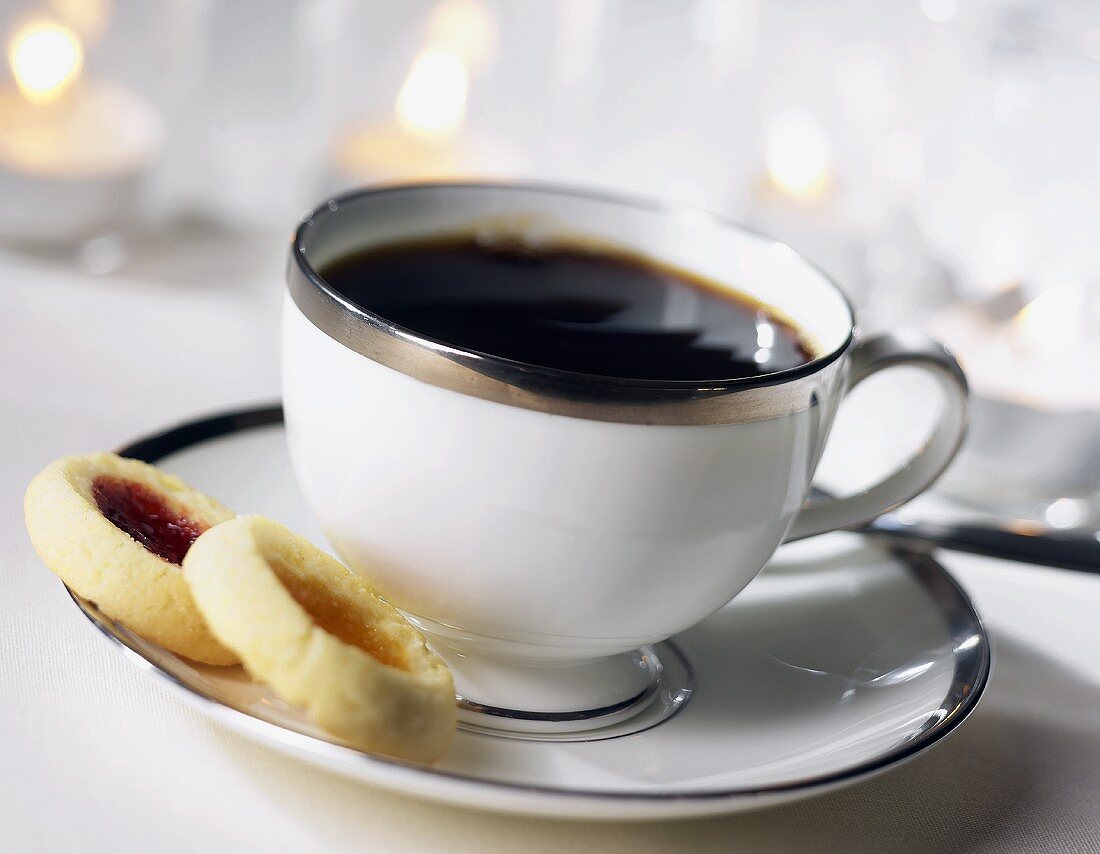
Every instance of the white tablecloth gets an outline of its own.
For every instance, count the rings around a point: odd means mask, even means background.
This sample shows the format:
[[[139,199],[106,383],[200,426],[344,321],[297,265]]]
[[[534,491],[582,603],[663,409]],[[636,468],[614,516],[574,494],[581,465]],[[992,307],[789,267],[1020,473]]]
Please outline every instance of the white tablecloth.
[[[455,809],[399,797],[314,770],[216,727],[108,648],[33,554],[22,524],[21,493],[34,473],[57,455],[114,447],[122,440],[200,413],[278,396],[277,320],[285,244],[280,238],[241,238],[233,245],[198,233],[185,247],[140,255],[125,274],[100,278],[77,274],[65,265],[13,256],[0,256],[0,571],[0,850],[5,851],[385,851],[623,851],[706,850],[771,851],[1100,852],[1100,578],[946,554],[942,558],[970,591],[994,634],[996,661],[988,693],[971,719],[937,748],[898,769],[844,790],[761,812],[702,820],[628,825],[535,820]]]

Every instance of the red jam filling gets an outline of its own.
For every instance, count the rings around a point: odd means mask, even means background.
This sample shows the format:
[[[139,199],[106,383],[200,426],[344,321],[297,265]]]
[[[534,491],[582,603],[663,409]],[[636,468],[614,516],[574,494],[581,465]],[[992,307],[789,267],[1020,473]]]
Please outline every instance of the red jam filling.
[[[142,544],[148,551],[169,562],[179,565],[193,543],[207,526],[171,510],[158,492],[140,483],[112,476],[99,476],[92,482],[92,494],[100,511],[110,522]]]

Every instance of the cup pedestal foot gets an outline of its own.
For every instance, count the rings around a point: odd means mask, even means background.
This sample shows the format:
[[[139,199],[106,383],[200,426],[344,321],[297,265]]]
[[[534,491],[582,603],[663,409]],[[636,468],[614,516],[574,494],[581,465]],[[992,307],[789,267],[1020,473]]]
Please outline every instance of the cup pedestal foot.
[[[454,674],[459,701],[459,722],[475,728],[517,733],[575,733],[613,725],[639,713],[655,698],[662,676],[662,665],[651,648],[580,663],[523,663],[483,657],[448,656],[446,649],[442,652]]]
[[[495,656],[458,648],[452,642],[433,636],[433,646],[448,663],[455,678],[460,728],[501,737],[534,740],[583,741],[616,737],[649,728],[672,716],[690,697],[694,688],[690,665],[680,649],[670,641],[615,655],[578,662],[541,661]]]

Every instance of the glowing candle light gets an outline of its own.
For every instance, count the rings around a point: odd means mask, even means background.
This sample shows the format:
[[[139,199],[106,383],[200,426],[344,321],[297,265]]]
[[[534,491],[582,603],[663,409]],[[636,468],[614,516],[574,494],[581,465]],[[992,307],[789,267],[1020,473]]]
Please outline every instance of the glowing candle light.
[[[29,102],[44,104],[58,99],[79,75],[83,61],[83,46],[76,34],[61,25],[49,22],[26,26],[14,35],[9,44],[9,61],[15,81],[20,91]]]
[[[412,133],[446,137],[453,137],[463,125],[469,82],[465,65],[459,56],[437,48],[428,47],[417,56],[399,92],[396,103],[396,116],[401,126]]]
[[[361,123],[346,129],[336,140],[333,153],[339,182],[374,182],[418,178],[436,179],[456,175],[459,170],[459,154],[454,143],[464,124],[468,86],[468,73],[462,60],[456,56],[434,48],[426,48],[415,59],[398,93],[394,109],[394,121],[386,123]]]
[[[445,0],[437,6],[427,22],[427,42],[413,60],[395,98],[392,117],[389,121],[359,122],[351,125],[336,137],[333,148],[333,184],[372,183],[414,179],[443,179],[471,173],[475,163],[490,163],[496,172],[508,171],[515,164],[514,154],[496,141],[479,135],[474,142],[465,128],[472,69],[490,59],[495,48],[496,25],[485,6],[476,0]]]
[[[822,196],[831,185],[831,147],[824,131],[811,114],[801,110],[789,110],[776,117],[768,127],[765,143],[765,162],[769,179],[780,192],[793,199],[805,202],[812,201]]]
[[[1037,296],[1016,315],[1012,322],[1015,343],[1032,359],[1058,357],[1074,351],[1081,343],[1082,332],[1079,320],[1083,317],[1085,295],[1083,287],[1068,283],[1063,283],[1052,286]]]
[[[51,243],[75,241],[112,226],[131,214],[137,205],[137,182],[161,144],[163,133],[159,117],[147,103],[129,90],[107,81],[89,79],[84,70],[83,40],[72,30],[56,21],[41,19],[27,23],[12,33],[7,42],[7,56],[15,86],[0,92],[0,233],[12,239]]]
[[[497,28],[494,18],[485,5],[477,0],[443,0],[433,11],[428,20],[428,44],[460,58],[467,68],[474,69],[482,67],[491,61],[495,53],[497,40]]]

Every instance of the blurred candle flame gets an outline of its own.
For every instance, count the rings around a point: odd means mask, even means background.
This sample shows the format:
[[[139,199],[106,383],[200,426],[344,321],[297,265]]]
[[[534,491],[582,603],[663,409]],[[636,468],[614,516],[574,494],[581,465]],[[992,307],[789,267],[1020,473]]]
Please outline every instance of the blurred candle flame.
[[[810,113],[800,110],[791,110],[778,115],[768,127],[765,143],[765,161],[769,178],[774,186],[787,196],[800,201],[811,201],[821,196],[829,186],[831,173],[831,149],[828,139],[820,125]]]
[[[468,68],[479,68],[489,63],[495,53],[497,41],[497,27],[492,15],[480,0],[444,0],[435,7],[429,18],[427,44],[453,54],[461,59]]]
[[[16,83],[23,95],[32,103],[46,104],[59,99],[79,76],[83,62],[83,48],[81,40],[73,31],[57,23],[45,21],[26,25],[11,38],[8,47],[8,57]]]
[[[1083,311],[1083,293],[1080,287],[1067,283],[1053,286],[1040,294],[1017,313],[1012,323],[1017,341],[1031,353],[1052,356],[1072,350],[1079,340],[1080,332],[1080,321]]]
[[[51,8],[51,14],[73,30],[87,43],[94,43],[102,37],[109,22],[112,0],[48,0],[48,4]]]
[[[469,84],[469,77],[466,65],[458,55],[437,47],[427,47],[418,54],[397,96],[396,105],[397,120],[404,129],[412,133],[439,138],[450,138],[455,136],[464,122]]]

